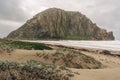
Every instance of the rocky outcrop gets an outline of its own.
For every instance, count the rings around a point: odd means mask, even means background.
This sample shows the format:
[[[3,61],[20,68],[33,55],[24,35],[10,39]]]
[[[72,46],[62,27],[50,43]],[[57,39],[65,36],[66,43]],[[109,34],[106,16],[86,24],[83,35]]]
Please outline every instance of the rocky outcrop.
[[[84,15],[79,12],[65,11],[61,9],[55,8],[50,8],[36,15],[31,19],[26,22],[23,26],[16,30],[10,33],[7,37],[9,39],[70,39],[87,40],[114,40],[114,37],[112,32],[108,32],[105,30],[100,28]]]

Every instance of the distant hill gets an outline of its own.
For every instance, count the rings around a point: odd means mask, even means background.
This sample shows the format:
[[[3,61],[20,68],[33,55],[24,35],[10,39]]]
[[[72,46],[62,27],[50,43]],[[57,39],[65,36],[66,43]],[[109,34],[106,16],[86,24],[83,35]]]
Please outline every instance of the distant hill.
[[[26,22],[23,26],[16,30],[10,33],[7,37],[9,39],[27,39],[31,40],[48,39],[61,39],[84,40],[114,40],[113,32],[108,32],[104,29],[99,28],[99,27],[88,18],[84,15],[79,12],[67,11],[61,9],[55,8],[50,8],[36,15],[31,19]]]

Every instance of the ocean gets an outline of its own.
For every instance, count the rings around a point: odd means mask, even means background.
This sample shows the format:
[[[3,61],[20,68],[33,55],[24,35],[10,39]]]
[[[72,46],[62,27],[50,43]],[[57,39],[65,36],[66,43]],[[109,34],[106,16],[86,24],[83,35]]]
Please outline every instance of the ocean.
[[[61,45],[74,47],[87,48],[101,49],[115,51],[120,51],[120,41],[83,41],[79,40],[81,41],[73,40],[64,40],[54,41],[50,41],[38,40],[36,41],[30,41],[32,42],[45,43],[50,44]]]

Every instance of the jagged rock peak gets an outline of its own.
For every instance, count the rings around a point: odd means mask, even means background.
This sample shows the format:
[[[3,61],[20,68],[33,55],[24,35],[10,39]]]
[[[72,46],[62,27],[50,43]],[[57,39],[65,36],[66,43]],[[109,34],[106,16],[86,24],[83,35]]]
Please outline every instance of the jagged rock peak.
[[[114,40],[113,32],[107,32],[107,30],[99,28],[96,24],[94,24],[91,20],[81,13],[80,12],[72,11],[67,11],[57,8],[50,8],[46,10],[42,12],[41,12],[36,15],[31,19],[29,20],[22,26],[18,29],[10,33],[7,37],[9,39],[62,39],[85,40]]]

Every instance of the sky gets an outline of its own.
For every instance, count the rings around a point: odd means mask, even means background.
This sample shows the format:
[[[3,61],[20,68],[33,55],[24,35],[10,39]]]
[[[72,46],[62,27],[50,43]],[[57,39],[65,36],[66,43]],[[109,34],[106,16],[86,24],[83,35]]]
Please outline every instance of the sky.
[[[52,8],[54,7],[63,9],[69,11],[78,11],[82,13],[92,20],[95,24],[96,23],[99,27],[107,29],[109,31],[113,31],[114,35],[117,41],[119,39],[120,41],[120,0],[0,0],[0,37],[2,38],[7,36],[11,31],[15,30],[20,27],[28,20],[34,16],[36,14],[45,10],[45,9]]]

